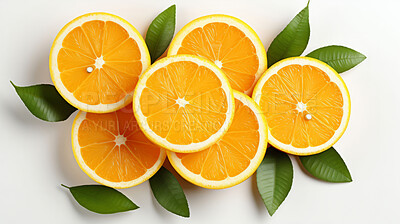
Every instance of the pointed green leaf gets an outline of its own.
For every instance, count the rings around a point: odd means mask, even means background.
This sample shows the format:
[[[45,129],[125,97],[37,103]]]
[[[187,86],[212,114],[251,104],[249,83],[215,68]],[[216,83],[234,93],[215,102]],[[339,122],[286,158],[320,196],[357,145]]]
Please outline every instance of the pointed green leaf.
[[[66,120],[76,109],[63,99],[53,85],[45,84],[24,87],[20,87],[15,85],[11,82],[17,93],[25,105],[32,114],[38,118],[47,121],[53,122]]]
[[[100,185],[85,185],[72,187],[68,187],[64,185],[61,185],[69,189],[71,193],[75,199],[80,205],[89,210],[96,213],[103,214],[109,214],[123,212],[140,208],[123,194],[116,190],[112,188],[106,186]]]
[[[176,7],[177,6],[173,5],[161,13],[153,20],[148,29],[145,40],[149,50],[152,62],[152,63],[160,57],[165,51],[168,47],[171,41],[174,34],[175,29],[176,17]]]
[[[352,180],[350,173],[345,163],[341,157],[335,149],[333,147],[321,153],[315,155],[307,156],[299,156],[300,161],[304,167],[310,174],[319,179],[330,182],[351,182]]]
[[[272,65],[281,60],[289,57],[300,56],[306,48],[309,40],[310,35],[309,14],[309,10],[308,5],[292,19],[292,20],[285,28],[272,42],[267,52],[268,64],[268,68]]]
[[[344,72],[354,67],[366,59],[366,56],[352,49],[342,46],[331,45],[333,46],[328,46],[317,49],[307,55],[307,56],[323,61],[329,65],[339,73]]]
[[[258,167],[256,176],[257,180],[257,185],[259,192],[270,215],[272,216],[287,196],[290,190],[292,185],[293,175],[293,167],[290,159],[287,154],[278,150],[271,146],[267,150],[267,152],[260,166]]]
[[[150,180],[150,185],[154,196],[161,206],[162,206],[167,210],[175,214],[185,217],[189,217],[190,215],[188,204],[184,193],[179,183],[172,173],[170,173],[166,168],[162,167]]]

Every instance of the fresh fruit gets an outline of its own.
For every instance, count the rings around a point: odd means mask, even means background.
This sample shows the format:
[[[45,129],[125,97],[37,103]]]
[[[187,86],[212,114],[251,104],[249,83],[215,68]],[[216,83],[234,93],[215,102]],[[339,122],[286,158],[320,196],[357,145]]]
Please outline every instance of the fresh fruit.
[[[283,60],[270,67],[262,76],[254,89],[253,97],[265,114],[268,121],[269,143],[281,150],[288,153],[298,155],[310,155],[319,153],[329,148],[338,141],[343,134],[347,126],[350,115],[350,95],[344,82],[337,72],[328,65],[318,60],[305,57],[295,57]]]
[[[80,111],[75,118],[72,129],[72,141],[73,151],[77,162],[83,171],[90,177],[97,182],[104,185],[115,188],[128,188],[139,184],[145,181],[155,174],[161,167],[166,157],[165,150],[149,141],[140,129],[134,116],[131,105],[129,105],[115,112],[101,114],[89,113]]]
[[[256,82],[261,75],[267,68],[267,62],[266,53],[263,45],[259,38],[252,28],[242,21],[234,17],[223,15],[209,15],[194,20],[183,27],[173,40],[168,51],[168,55],[185,54],[191,54],[204,57],[214,62],[218,67],[222,69],[230,81],[232,88],[250,95]]]
[[[131,102],[133,92],[139,76],[150,64],[150,57],[144,40],[135,28],[125,20],[115,15],[104,13],[90,13],[81,16],[68,23],[59,33],[56,38],[51,49],[49,65],[52,79],[55,86],[63,98],[75,107],[84,111],[98,113],[105,113],[115,111],[127,105]]]
[[[140,78],[136,87],[133,98],[135,115],[142,130],[150,140],[164,148],[177,152],[181,152],[188,153],[202,150],[210,146],[220,139],[228,129],[232,122],[234,111],[234,100],[232,91],[229,82],[223,73],[215,64],[201,57],[190,55],[178,55],[161,59],[154,63]]]
[[[216,143],[210,147],[202,151],[194,153],[176,153],[168,151],[167,153],[169,160],[177,172],[188,181],[205,188],[218,189],[230,187],[240,183],[245,180],[254,173],[261,162],[265,154],[267,146],[267,124],[264,116],[260,108],[251,98],[244,94],[234,90],[235,104],[235,115],[232,124],[226,134]]]

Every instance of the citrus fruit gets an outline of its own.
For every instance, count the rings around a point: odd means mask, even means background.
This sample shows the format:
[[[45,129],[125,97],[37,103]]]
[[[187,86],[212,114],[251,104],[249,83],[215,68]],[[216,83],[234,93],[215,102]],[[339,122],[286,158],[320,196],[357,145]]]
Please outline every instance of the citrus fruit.
[[[177,152],[192,152],[199,151],[213,144],[221,138],[228,129],[232,121],[234,112],[234,100],[232,91],[228,81],[223,73],[215,64],[201,57],[190,55],[178,55],[161,59],[154,63],[140,78],[136,87],[133,98],[135,115],[142,130],[150,140],[164,148]]]
[[[74,155],[78,164],[86,174],[98,183],[115,188],[128,188],[139,184],[145,181],[155,174],[161,167],[166,157],[165,150],[154,144],[148,140],[138,126],[137,122],[133,114],[132,107],[133,106],[129,105],[115,112],[99,114],[80,111],[75,118],[72,129],[72,143]]]
[[[295,57],[280,61],[268,69],[262,76],[254,89],[253,97],[260,106],[267,119],[269,131],[269,143],[281,150],[288,153],[298,155],[312,155],[323,151],[331,147],[343,134],[348,124],[350,113],[350,95],[344,82],[337,72],[328,65],[318,60],[305,57]]]
[[[216,143],[210,147],[202,151],[194,153],[176,153],[168,151],[167,154],[170,162],[177,172],[188,181],[205,188],[218,189],[230,187],[240,183],[245,180],[254,173],[261,162],[265,154],[267,145],[267,124],[265,118],[257,104],[248,96],[238,91],[234,91],[235,103],[235,113],[233,122],[226,134]]]
[[[168,55],[185,54],[191,54],[204,57],[214,62],[218,67],[222,69],[228,78],[233,89],[243,92],[247,94],[251,94],[253,87],[261,75],[267,67],[267,62],[266,53],[263,45],[259,38],[252,28],[242,21],[234,17],[225,15],[209,15],[194,20],[183,27],[177,34],[173,40],[168,51]]]
[[[89,112],[100,113],[112,112],[125,106],[131,102],[132,94],[139,76],[150,64],[150,57],[145,43],[143,39],[136,29],[125,20],[115,15],[104,13],[89,13],[81,16],[68,23],[58,34],[51,49],[49,65],[52,79],[55,86],[63,98],[78,109]]]

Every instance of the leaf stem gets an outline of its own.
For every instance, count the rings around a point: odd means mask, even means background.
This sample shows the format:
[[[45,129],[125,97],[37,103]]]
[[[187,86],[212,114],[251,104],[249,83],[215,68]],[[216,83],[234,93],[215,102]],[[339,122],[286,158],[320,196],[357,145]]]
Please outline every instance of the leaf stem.
[[[66,188],[69,189],[71,188],[63,184],[61,184],[61,186]]]

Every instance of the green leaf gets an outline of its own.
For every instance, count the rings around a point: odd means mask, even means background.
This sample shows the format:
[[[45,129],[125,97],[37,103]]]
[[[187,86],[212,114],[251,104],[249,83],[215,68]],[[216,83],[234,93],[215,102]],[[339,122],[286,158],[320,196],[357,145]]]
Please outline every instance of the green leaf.
[[[89,210],[96,213],[103,214],[109,214],[123,212],[140,208],[123,194],[116,190],[112,188],[106,186],[100,185],[85,185],[72,187],[68,187],[64,185],[61,186],[68,188],[75,199],[80,205]]]
[[[53,122],[66,120],[76,109],[63,99],[53,85],[45,84],[23,87],[16,86],[13,82],[10,81],[19,96],[25,105],[32,114],[38,118],[47,121]]]
[[[344,72],[354,67],[366,59],[366,56],[352,49],[342,46],[331,45],[333,46],[328,46],[320,48],[311,52],[307,56],[323,61],[329,65],[339,73]]]
[[[341,157],[335,149],[332,146],[331,148],[321,153],[315,155],[307,156],[299,156],[300,161],[304,167],[310,174],[319,179],[330,182],[351,182],[352,180],[351,176],[347,167],[345,163]]]
[[[267,52],[268,63],[268,67],[283,59],[290,57],[296,56],[300,56],[303,52],[307,46],[309,39],[310,35],[309,14],[309,10],[308,5],[292,19],[292,20],[285,28],[272,42]]]
[[[185,217],[189,217],[190,215],[188,204],[184,193],[179,183],[172,173],[170,173],[166,168],[162,167],[150,180],[150,185],[154,196],[161,206],[162,206],[167,210],[175,214]]]
[[[290,159],[287,154],[280,151],[271,146],[267,150],[267,152],[260,166],[258,167],[256,176],[257,180],[257,185],[259,192],[270,215],[272,216],[287,196],[291,188],[293,179],[293,167]]]
[[[176,17],[176,7],[177,6],[173,5],[161,13],[153,20],[148,29],[146,35],[145,41],[149,50],[152,62],[152,63],[160,57],[165,51],[168,47],[171,41],[174,34],[175,29]]]

